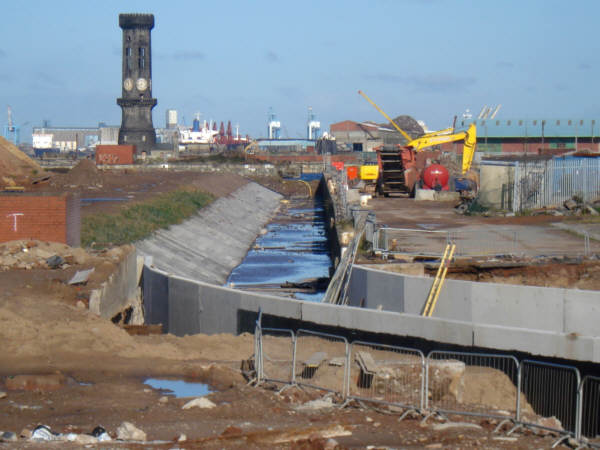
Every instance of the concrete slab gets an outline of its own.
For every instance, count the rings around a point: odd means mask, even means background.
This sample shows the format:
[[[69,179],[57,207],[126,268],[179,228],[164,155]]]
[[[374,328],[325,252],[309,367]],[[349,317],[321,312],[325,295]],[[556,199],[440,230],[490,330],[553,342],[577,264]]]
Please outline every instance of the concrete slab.
[[[596,291],[564,290],[564,333],[574,333],[584,336],[598,336],[600,332],[600,293]]]
[[[479,323],[558,332],[563,332],[563,289],[488,283],[472,283],[473,315],[473,321]]]

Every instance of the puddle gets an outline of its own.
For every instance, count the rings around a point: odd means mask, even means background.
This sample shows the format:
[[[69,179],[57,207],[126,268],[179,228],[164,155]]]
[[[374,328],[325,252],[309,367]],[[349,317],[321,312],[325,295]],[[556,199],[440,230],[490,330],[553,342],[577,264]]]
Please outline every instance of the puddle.
[[[110,198],[106,197],[108,198],[83,198],[82,197],[81,202],[83,205],[92,203],[101,202],[125,201],[128,199],[119,197]]]
[[[144,384],[148,385],[155,389],[163,391],[168,395],[171,395],[177,398],[196,397],[200,397],[205,396],[213,392],[207,384],[195,382],[188,382],[181,380],[155,379],[150,378],[144,381]]]

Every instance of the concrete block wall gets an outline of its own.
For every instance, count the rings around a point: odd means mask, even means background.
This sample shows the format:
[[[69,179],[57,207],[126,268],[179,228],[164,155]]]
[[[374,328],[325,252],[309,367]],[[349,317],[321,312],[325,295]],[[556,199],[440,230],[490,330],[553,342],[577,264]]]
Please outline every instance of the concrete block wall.
[[[134,308],[136,315],[141,306],[138,294],[138,270],[136,250],[130,245],[130,250],[118,265],[114,273],[109,276],[108,280],[102,284],[101,288],[93,290],[90,296],[89,309],[96,314],[104,318],[110,319],[130,306]],[[141,318],[141,310],[139,315]]]
[[[65,194],[57,195],[51,195],[20,193],[0,194],[0,242],[23,239],[33,239],[45,241],[65,243],[71,246],[80,246],[80,205],[79,198],[74,196]]]
[[[470,348],[524,352],[538,356],[600,363],[600,336],[583,336],[558,330],[554,331],[521,327],[513,327],[457,320],[440,317],[423,318],[419,315],[366,308],[348,307],[301,301],[235,290],[170,275],[155,269],[144,267],[144,309],[153,311],[153,323],[163,323],[165,331],[179,336],[198,333],[212,334],[219,333],[229,333],[236,334],[252,327],[253,323],[248,321],[249,316],[253,321],[260,308],[267,315],[284,320],[291,319],[301,322],[303,327],[309,328],[313,325],[340,328],[340,335],[343,331],[354,330],[372,333],[423,339],[435,343],[462,346],[466,351]]]
[[[597,292],[569,289],[473,282],[454,280],[446,280],[441,291],[433,317],[499,326],[528,329],[596,337],[600,336],[600,296]],[[354,266],[350,283],[350,305],[359,306],[364,297],[364,307],[392,311],[419,315],[422,311],[434,278],[405,275],[357,266]]]

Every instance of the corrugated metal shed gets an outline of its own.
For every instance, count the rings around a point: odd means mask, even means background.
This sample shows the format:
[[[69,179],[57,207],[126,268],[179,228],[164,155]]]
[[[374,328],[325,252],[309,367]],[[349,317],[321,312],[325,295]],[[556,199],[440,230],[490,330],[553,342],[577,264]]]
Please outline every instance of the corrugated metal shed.
[[[525,137],[534,138],[554,138],[571,138],[575,137],[584,138],[596,138],[600,137],[600,119],[480,119],[472,121],[477,125],[477,133],[478,137],[501,138],[521,138]],[[467,126],[471,121],[460,121],[458,124],[461,128]]]

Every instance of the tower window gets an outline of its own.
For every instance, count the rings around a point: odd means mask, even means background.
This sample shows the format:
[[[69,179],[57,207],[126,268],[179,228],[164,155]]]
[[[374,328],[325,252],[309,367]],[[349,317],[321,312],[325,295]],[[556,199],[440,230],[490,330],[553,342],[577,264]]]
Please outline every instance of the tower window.
[[[131,72],[132,68],[132,49],[129,47],[127,47],[126,50],[126,65],[128,73]]]
[[[140,49],[139,47],[139,56],[138,61],[139,69],[142,70],[145,68],[145,48],[141,47]]]

